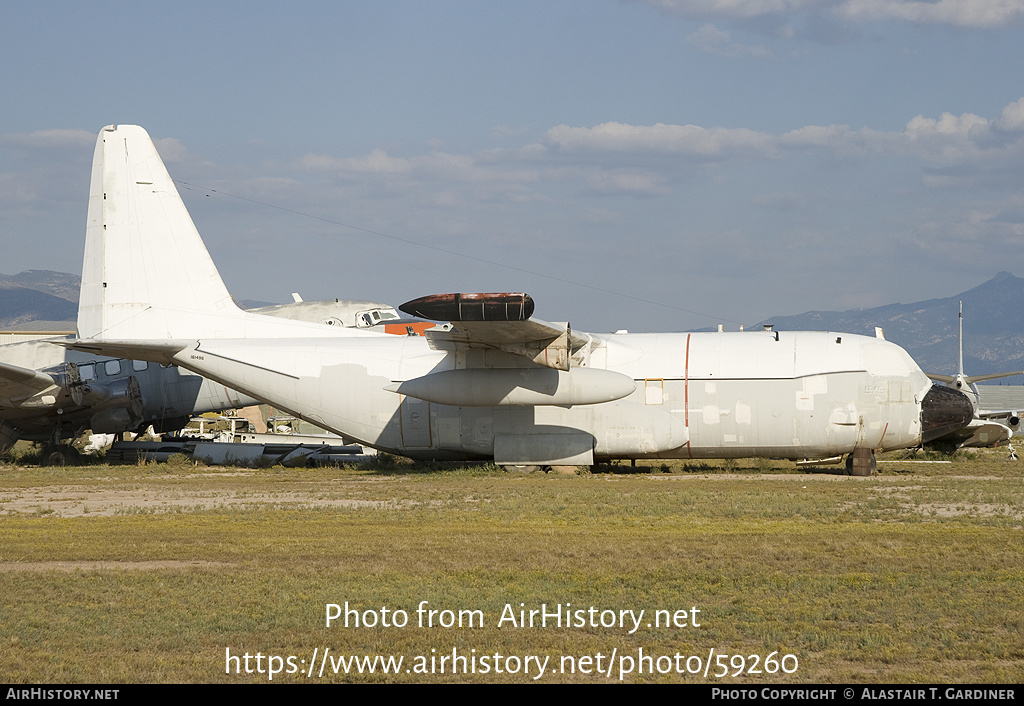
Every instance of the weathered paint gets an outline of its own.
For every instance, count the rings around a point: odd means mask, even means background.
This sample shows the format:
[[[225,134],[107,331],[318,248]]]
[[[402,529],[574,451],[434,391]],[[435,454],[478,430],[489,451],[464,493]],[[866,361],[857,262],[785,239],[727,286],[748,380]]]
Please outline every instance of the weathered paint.
[[[150,363],[101,356],[66,349],[49,341],[41,340],[0,346],[0,420],[8,430],[7,446],[18,438],[43,441],[54,441],[79,435],[87,428],[99,433],[134,431],[152,425],[159,431],[179,429],[195,414],[259,403],[257,399],[234,391],[187,370]],[[31,383],[17,381],[18,370],[25,376]],[[58,339],[67,342],[71,337]]]
[[[521,318],[530,302],[524,295],[501,295],[493,308],[484,296],[443,295],[418,301],[412,313],[424,314],[423,304],[440,306],[426,313],[466,316],[470,320],[406,337],[268,318],[236,309],[147,134],[139,127],[105,128],[98,140],[88,227],[79,328],[85,338],[79,345],[90,350],[122,351],[174,363],[269,402],[297,416],[378,449],[424,458],[499,458],[503,463],[576,462],[580,459],[765,456],[799,458],[837,455],[857,449],[893,449],[917,445],[922,439],[922,405],[932,385],[905,351],[885,340],[847,334],[791,332],[590,335],[573,332],[569,326]],[[543,368],[567,384],[548,393],[508,383],[520,374],[537,382]],[[927,420],[930,425],[955,426],[960,411],[954,403]],[[588,370],[595,390],[570,390],[573,370]],[[520,296],[518,314],[504,299]],[[632,392],[624,392],[611,380],[627,381]],[[455,380],[450,396],[442,389]],[[484,401],[473,399],[475,385]]]

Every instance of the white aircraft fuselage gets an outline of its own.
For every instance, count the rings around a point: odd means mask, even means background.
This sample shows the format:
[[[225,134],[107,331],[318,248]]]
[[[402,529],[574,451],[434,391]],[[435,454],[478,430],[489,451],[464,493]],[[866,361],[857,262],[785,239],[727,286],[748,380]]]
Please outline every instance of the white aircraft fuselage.
[[[412,457],[443,459],[492,458],[503,464],[586,464],[614,458],[813,457],[913,447],[940,431],[965,425],[971,413],[969,400],[954,391],[934,386],[904,350],[881,339],[841,333],[795,332],[636,334],[589,335],[530,318],[534,305],[527,295],[439,295],[403,305],[442,300],[441,314],[411,313],[452,322],[417,336],[400,336],[273,318],[239,310],[232,301],[147,133],[137,126],[109,126],[98,137],[90,198],[77,349],[174,363],[368,446]]]
[[[587,366],[569,370],[604,369],[628,378],[636,388],[621,399],[594,404],[538,405],[501,404],[482,407],[472,403],[485,392],[477,388],[460,405],[442,404],[386,390],[390,384],[447,371],[493,369],[529,370],[501,351],[468,351],[462,354],[431,349],[424,337],[356,337],[341,339],[205,339],[170,356],[173,362],[230,386],[267,399],[299,417],[382,450],[419,458],[494,458],[532,462],[567,460],[592,448],[593,459],[627,458],[814,457],[844,454],[857,447],[893,449],[917,446],[922,438],[921,402],[931,387],[930,381],[900,346],[865,336],[811,332],[751,333],[626,334],[598,336]],[[518,442],[565,451],[510,456],[500,451]]]

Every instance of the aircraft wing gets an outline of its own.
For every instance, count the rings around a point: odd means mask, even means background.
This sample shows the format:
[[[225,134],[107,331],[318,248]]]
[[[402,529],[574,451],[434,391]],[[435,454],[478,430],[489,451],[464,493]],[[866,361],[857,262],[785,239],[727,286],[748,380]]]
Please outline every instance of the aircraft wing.
[[[20,400],[30,397],[54,386],[55,382],[52,376],[40,371],[0,362],[0,404],[13,400]]]
[[[988,423],[996,423],[1013,431],[1019,430],[1020,420],[1020,410],[978,410],[976,413],[976,418]]]
[[[575,355],[584,351],[591,341],[590,335],[572,332],[569,323],[557,324],[531,319],[535,304],[529,295],[520,293],[466,294],[458,293],[426,296],[403,304],[398,308],[409,315],[432,320],[451,322],[427,329],[424,333],[433,349],[454,350],[469,348],[493,349],[520,356],[544,367],[567,371]]]
[[[994,447],[1008,442],[1013,435],[1012,430],[1004,424],[990,419],[975,418],[966,426],[935,441],[941,442],[952,442],[957,448],[966,447]]]
[[[967,376],[962,374],[958,375],[946,375],[934,373],[926,373],[928,377],[934,380],[950,384],[955,383],[959,377],[963,382],[970,384],[995,379],[1020,375],[1024,374],[1024,371],[1013,371],[1009,372]]]
[[[950,446],[954,449],[961,449],[965,447],[980,447],[985,448],[1006,445],[1014,435],[1013,430],[1006,424],[994,419],[984,419],[976,416],[968,425],[943,435],[932,442],[942,446]]]

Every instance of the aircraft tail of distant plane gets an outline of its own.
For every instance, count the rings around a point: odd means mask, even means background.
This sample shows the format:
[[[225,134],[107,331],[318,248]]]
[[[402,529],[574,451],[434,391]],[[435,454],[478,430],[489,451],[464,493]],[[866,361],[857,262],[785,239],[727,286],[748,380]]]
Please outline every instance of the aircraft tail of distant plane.
[[[1024,374],[1024,371],[1017,371],[970,376],[965,374],[963,358],[963,309],[961,300],[958,317],[958,361],[956,374],[950,375],[928,373],[929,378],[942,382],[948,387],[955,389],[965,394],[971,402],[974,412],[973,418],[969,424],[961,429],[954,431],[935,440],[940,446],[945,445],[954,449],[962,447],[986,447],[1009,442],[1020,423],[1020,415],[1018,410],[987,410],[981,408],[980,393],[977,382]]]
[[[360,335],[346,329],[246,313],[235,305],[148,133],[135,125],[113,125],[101,129],[94,152],[78,325],[80,338],[110,340],[173,339]]]
[[[963,309],[961,300],[959,307],[958,322],[958,367],[955,375],[949,375],[928,373],[928,377],[941,382],[968,395],[975,407],[978,407],[979,392],[976,383],[984,381],[1014,376],[1024,374],[1024,371],[1016,371],[978,375],[966,375],[964,370],[963,353]]]

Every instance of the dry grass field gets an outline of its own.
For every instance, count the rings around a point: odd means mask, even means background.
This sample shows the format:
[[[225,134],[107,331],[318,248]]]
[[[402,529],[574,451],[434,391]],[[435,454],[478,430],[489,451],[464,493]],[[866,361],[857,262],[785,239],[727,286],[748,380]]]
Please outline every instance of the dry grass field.
[[[958,457],[951,463],[883,462],[877,477],[857,478],[798,470],[788,461],[689,462],[595,473],[514,474],[490,466],[426,467],[385,459],[365,468],[257,469],[197,467],[185,461],[133,466],[97,465],[56,469],[13,464],[0,465],[0,673],[6,682],[66,683],[201,682],[661,682],[753,684],[812,682],[1024,682],[1024,466],[995,451]],[[326,625],[330,604],[342,615]]]

